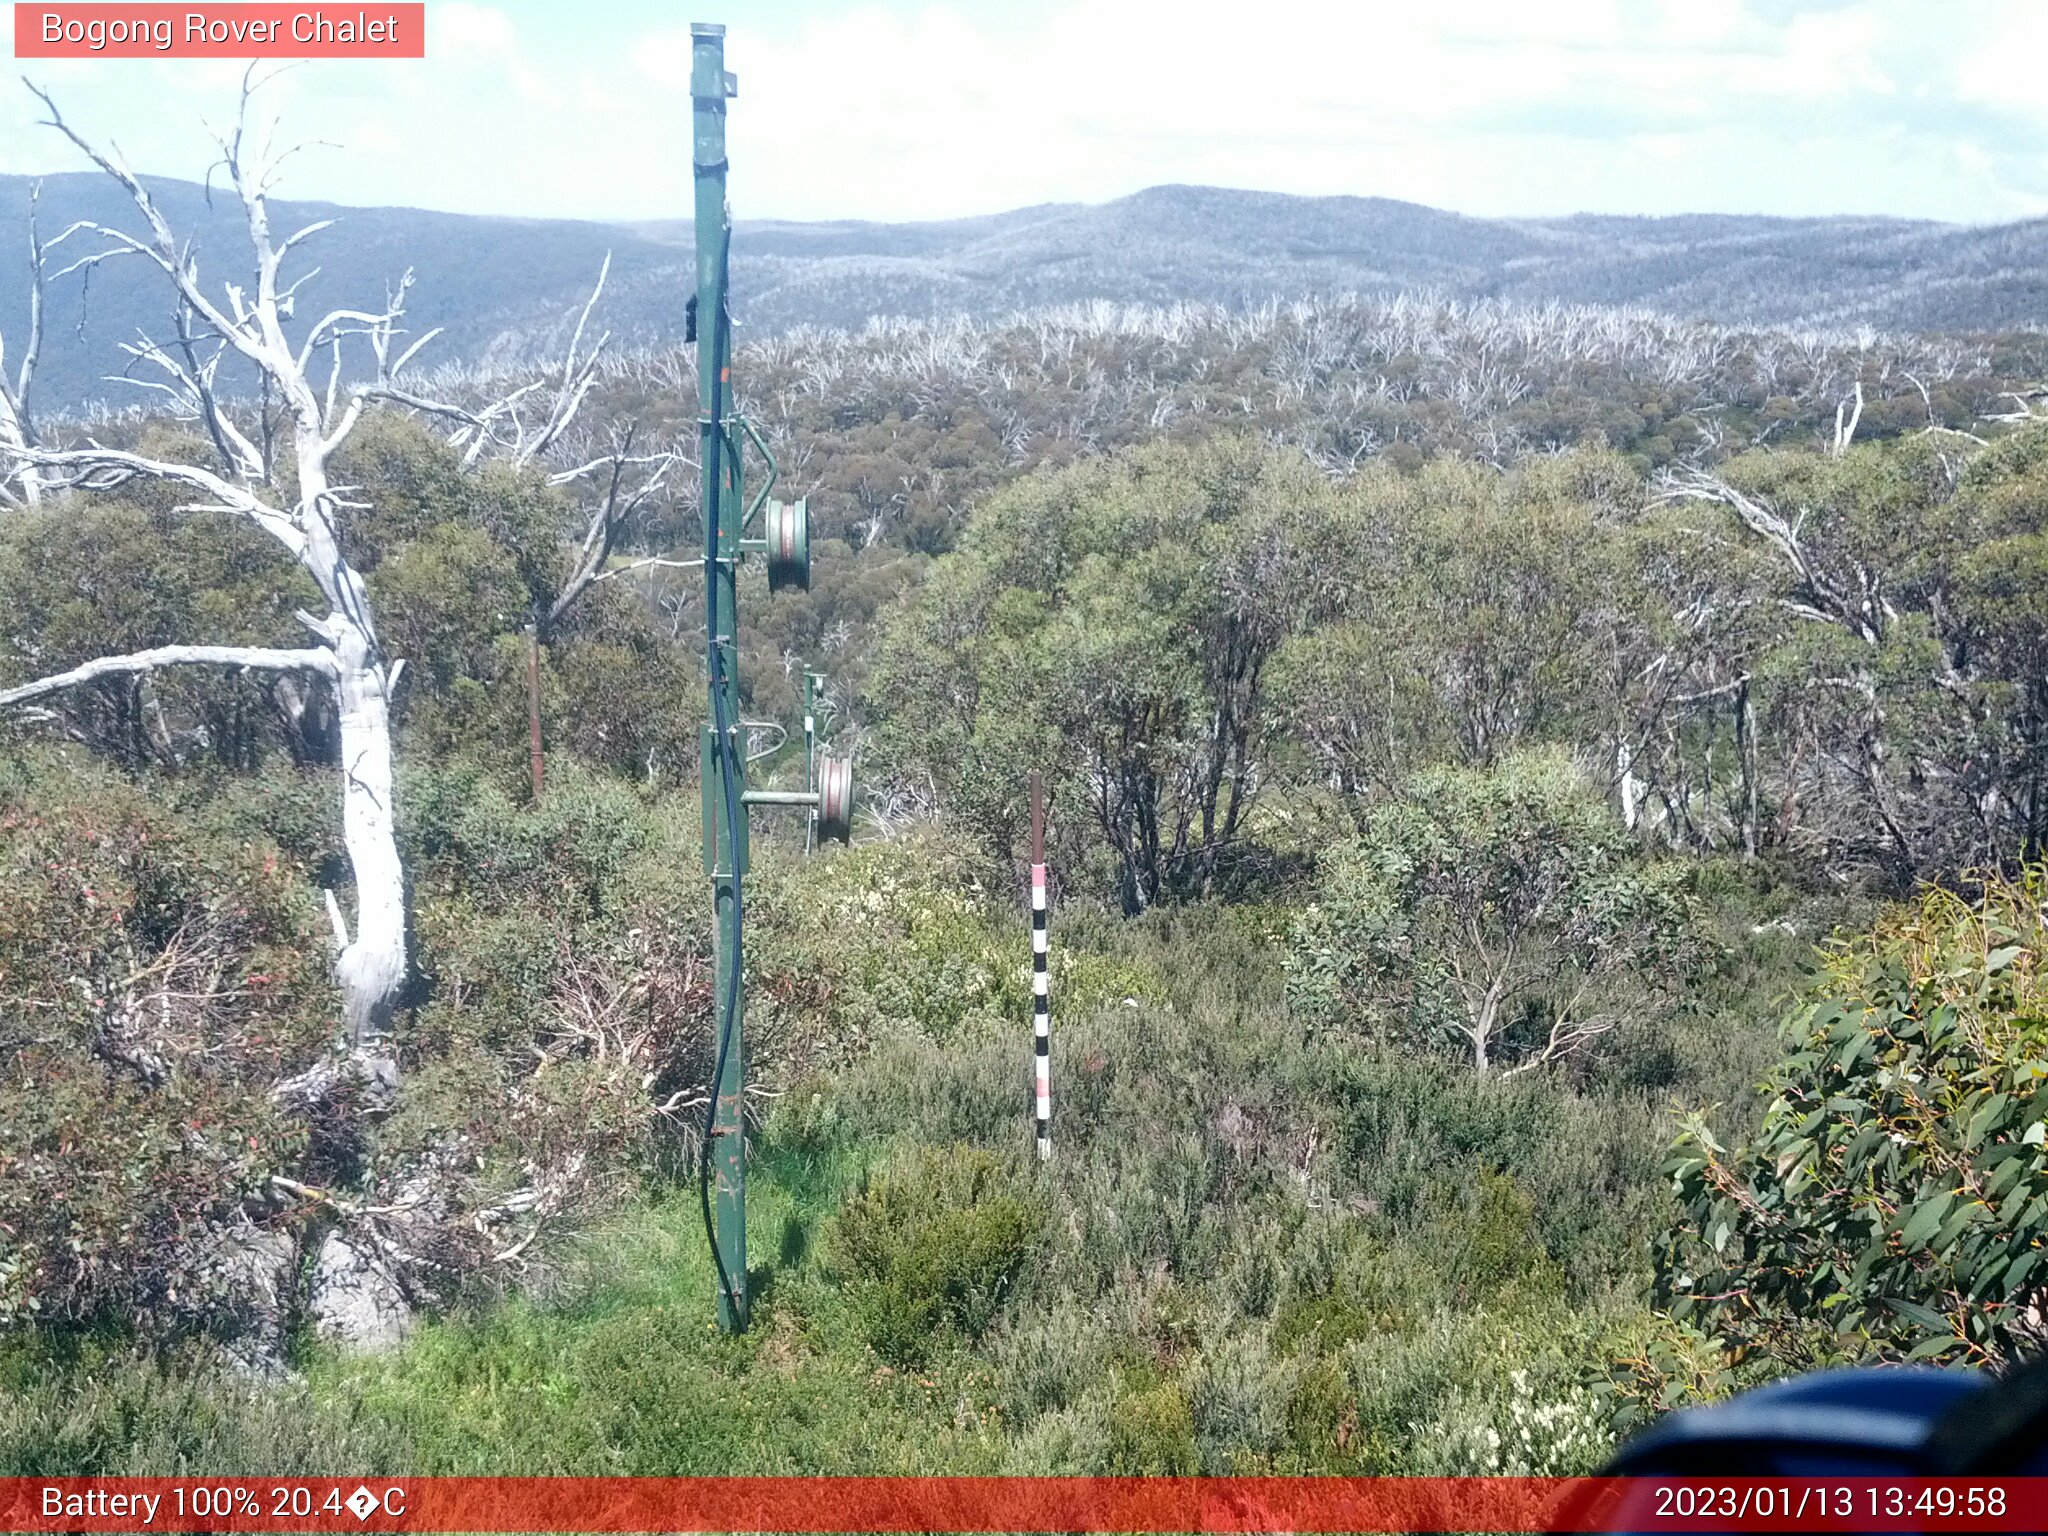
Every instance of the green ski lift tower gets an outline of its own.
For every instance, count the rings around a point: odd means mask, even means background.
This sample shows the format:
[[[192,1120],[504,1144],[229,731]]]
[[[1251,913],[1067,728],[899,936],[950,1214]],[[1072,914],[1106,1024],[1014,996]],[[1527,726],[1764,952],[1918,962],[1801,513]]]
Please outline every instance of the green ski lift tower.
[[[692,28],[693,155],[699,458],[703,512],[708,712],[702,743],[703,857],[713,891],[715,1040],[713,1081],[700,1150],[700,1199],[717,1277],[719,1322],[730,1333],[747,1327],[745,1104],[746,1063],[743,1021],[743,884],[748,862],[748,806],[802,807],[810,814],[806,842],[850,838],[853,786],[851,759],[818,754],[810,717],[814,677],[806,674],[806,789],[750,791],[745,784],[748,750],[740,713],[737,630],[737,569],[747,555],[765,557],[770,591],[807,590],[811,574],[807,502],[771,500],[777,468],[763,438],[733,405],[728,287],[731,234],[725,132],[727,102],[736,95],[736,78],[724,69],[724,26],[697,22]],[[751,445],[765,473],[750,505],[744,499],[745,452]]]

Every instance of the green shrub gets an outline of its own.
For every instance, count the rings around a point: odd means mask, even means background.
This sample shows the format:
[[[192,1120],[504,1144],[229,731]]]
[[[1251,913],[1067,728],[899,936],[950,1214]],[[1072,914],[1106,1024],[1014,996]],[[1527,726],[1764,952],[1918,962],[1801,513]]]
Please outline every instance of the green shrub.
[[[1110,1415],[1107,1441],[1104,1451],[1105,1473],[1118,1476],[1194,1476],[1200,1471],[1200,1454],[1186,1390],[1177,1382],[1167,1381],[1143,1389],[1118,1392]]]
[[[1770,1103],[1755,1139],[1731,1150],[1697,1117],[1688,1124],[1669,1165],[1681,1212],[1659,1255],[1659,1290],[1678,1322],[1722,1338],[1736,1360],[1751,1353],[1778,1370],[1858,1358],[1950,1359],[1997,1365],[2043,1345],[2040,1300],[2048,1291],[2048,930],[2048,867],[2034,866],[2018,881],[1992,880],[1977,903],[1938,888],[1883,915],[1871,932],[1827,950],[1824,979],[1785,1024],[1790,1052],[1765,1081]]]
[[[1539,1288],[1555,1286],[1556,1269],[1542,1245],[1534,1204],[1528,1192],[1510,1175],[1492,1170],[1480,1171],[1476,1188],[1465,1192],[1463,1219],[1452,1218],[1460,1237],[1447,1263],[1448,1273],[1469,1290],[1483,1295],[1516,1281],[1532,1282]]]
[[[1355,1030],[1403,1044],[1466,1055],[1479,1075],[1565,1061],[1653,1009],[1695,963],[1701,947],[1679,865],[1648,863],[1636,841],[1566,759],[1547,753],[1510,757],[1489,771],[1435,768],[1409,780],[1402,798],[1372,805],[1360,837],[1327,852],[1314,901],[1295,919],[1287,953],[1287,996],[1303,1020],[1324,1031]]]
[[[832,1226],[832,1254],[847,1283],[866,1338],[886,1359],[907,1363],[921,1362],[944,1337],[979,1339],[1014,1290],[1042,1224],[1041,1208],[995,1156],[975,1148],[953,1147],[921,1151],[864,1183],[847,1201]]]
[[[0,526],[0,686],[62,672],[90,659],[181,643],[299,646],[307,641],[293,611],[321,602],[311,578],[253,521],[227,512],[170,511],[179,498],[170,484],[136,481],[112,497],[51,497],[39,509],[11,510]],[[89,743],[95,752],[127,768],[252,768],[278,745],[271,682],[226,669],[194,667],[161,670],[145,684],[132,674],[104,678],[41,700],[63,722],[49,734]],[[198,463],[208,450],[173,429],[149,425],[128,445],[147,454]],[[22,717],[9,710],[4,728],[12,731]]]
[[[1109,1375],[1111,1357],[1123,1343],[1101,1308],[1069,1294],[1052,1298],[1043,1305],[1021,1313],[1011,1325],[990,1341],[1006,1419],[1020,1425],[1051,1412],[1073,1407]]]
[[[1453,1063],[1361,1048],[1314,1051],[1307,1059],[1305,1088],[1333,1105],[1327,1119],[1336,1132],[1335,1163],[1343,1181],[1397,1229],[1438,1244],[1426,1267],[1436,1274],[1473,1213],[1468,1201],[1487,1171],[1511,1176],[1532,1205],[1531,1240],[1557,1259],[1571,1282],[1582,1287],[1645,1264],[1644,1236],[1664,1214],[1656,1193],[1657,1146],[1664,1129],[1657,1106],[1639,1099],[1577,1091],[1566,1083],[1533,1072],[1505,1081],[1482,1081]]]
[[[630,787],[571,764],[550,776],[546,798],[538,808],[518,803],[472,765],[409,768],[402,777],[400,800],[401,840],[417,882],[431,891],[468,894],[489,910],[521,909],[568,922],[621,913],[631,904],[644,855],[659,847],[669,859],[698,851],[679,823],[690,819],[682,806],[655,806]]]
[[[1339,1361],[1319,1358],[1298,1373],[1286,1404],[1287,1442],[1296,1462],[1287,1471],[1345,1467],[1359,1447],[1359,1420],[1355,1394]]]
[[[413,878],[417,961],[425,996],[405,1038],[425,1058],[462,1048],[494,1054],[523,1072],[532,1070],[537,1052],[642,1056],[658,1072],[682,1071],[708,1034],[707,893],[699,873],[695,817],[687,810],[570,764],[550,778],[548,796],[539,808],[517,804],[471,764],[411,770],[405,778],[401,832]]]
[[[958,846],[927,826],[895,839],[863,843],[811,857],[792,857],[764,845],[757,857],[749,909],[750,995],[781,1043],[778,1065],[788,1076],[844,1066],[876,1049],[903,1052],[902,1037],[913,1036],[945,1049],[908,1054],[959,1065],[997,1028],[1028,1026],[1032,1008],[1029,933],[1022,911],[985,887]],[[1050,962],[1055,1006],[1067,1018],[1156,993],[1161,985],[1149,968],[1084,944],[1055,943]],[[959,1139],[981,1139],[977,1131],[957,1131]]]
[[[763,993],[838,1042],[837,1056],[863,1048],[891,1028],[906,1027],[940,1041],[954,1037],[970,1017],[1002,1008],[1007,971],[1030,960],[1019,933],[1006,933],[1002,913],[953,848],[928,831],[900,840],[871,842],[808,859],[762,860],[754,951]]]
[[[282,1114],[269,1087],[323,1053],[340,1012],[326,973],[327,942],[309,892],[291,878],[274,846],[209,839],[152,804],[137,787],[74,764],[35,759],[0,766],[0,1047],[8,1062],[0,1106],[0,1322],[109,1319],[154,1332],[204,1321],[217,1299],[220,1246],[261,1210],[267,1177],[305,1150],[305,1127]]]
[[[1272,1336],[1275,1347],[1289,1353],[1299,1348],[1314,1351],[1336,1351],[1350,1343],[1371,1338],[1387,1329],[1385,1310],[1373,1306],[1347,1291],[1292,1297],[1276,1311]]]
[[[1287,1426],[1287,1410],[1297,1374],[1294,1363],[1273,1354],[1264,1330],[1242,1325],[1209,1338],[1191,1373],[1190,1408],[1202,1453],[1202,1471],[1213,1474],[1259,1471],[1271,1466],[1270,1458],[1282,1448]]]
[[[339,1475],[411,1470],[420,1460],[414,1426],[394,1418],[351,1413],[318,1395],[302,1382],[252,1382],[222,1376],[218,1361],[198,1351],[172,1351],[160,1356],[88,1343],[54,1358],[34,1340],[0,1357],[0,1475],[21,1477],[164,1476],[203,1470],[208,1476]]]
[[[194,830],[236,846],[271,844],[310,884],[337,887],[348,878],[340,804],[331,767],[297,765],[273,756],[251,771],[230,776],[177,778],[162,784],[168,802]]]

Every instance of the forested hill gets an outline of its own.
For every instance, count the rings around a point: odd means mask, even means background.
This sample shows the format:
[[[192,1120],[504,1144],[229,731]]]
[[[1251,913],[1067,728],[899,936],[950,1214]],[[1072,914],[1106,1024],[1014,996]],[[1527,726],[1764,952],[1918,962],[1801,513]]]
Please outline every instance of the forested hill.
[[[295,300],[302,316],[373,302],[411,266],[418,277],[407,307],[415,330],[446,327],[430,355],[436,361],[484,362],[557,309],[581,304],[610,251],[613,281],[623,288],[658,270],[665,275],[645,291],[676,293],[675,251],[609,226],[571,221],[471,217],[404,208],[346,208],[327,203],[276,201],[270,208],[279,237],[322,219],[339,221],[295,252],[285,280],[318,266]],[[117,348],[141,332],[170,340],[163,275],[131,257],[97,266],[86,285],[76,275],[53,282],[36,398],[46,411],[100,398],[118,404],[144,399],[144,391],[106,381],[122,364]],[[149,178],[146,183],[171,228],[190,241],[203,270],[215,280],[247,280],[249,245],[237,198],[189,181]],[[11,367],[27,330],[26,227],[34,178],[0,176],[0,329]],[[82,219],[135,232],[138,219],[124,192],[104,175],[93,172],[41,177],[36,222],[45,241]],[[50,271],[101,248],[83,231],[50,253]]]
[[[1083,299],[1234,304],[1323,293],[1429,289],[1447,297],[1631,305],[1719,323],[1927,330],[1997,330],[2048,325],[2048,219],[1985,228],[1870,218],[1775,219],[1723,216],[1485,220],[1380,198],[1319,198],[1169,185],[1098,206],[1050,205],[977,218],[918,224],[741,222],[735,237],[735,301],[742,326],[756,336],[806,324],[856,328],[874,316],[990,316]],[[448,362],[512,362],[544,351],[573,315],[608,252],[612,260],[606,323],[627,344],[670,338],[688,279],[688,223],[615,226],[591,222],[473,217],[410,209],[276,203],[280,228],[338,217],[343,226],[309,248],[321,270],[300,293],[302,307],[360,300],[411,265],[419,275],[410,310],[417,327],[446,327],[433,357]],[[46,408],[131,395],[104,380],[115,344],[162,322],[160,294],[140,267],[116,262],[94,273],[88,302],[75,276],[53,293],[41,397]],[[193,182],[150,181],[170,221],[220,260],[241,254],[236,212]],[[121,220],[121,193],[103,178],[83,173],[43,178],[40,223],[46,237],[80,219]],[[23,252],[30,180],[0,176],[0,253]],[[25,333],[25,284],[0,282],[0,337]]]
[[[873,313],[994,313],[1087,297],[1154,303],[1251,301],[1313,293],[1433,290],[1445,296],[1637,306],[1727,325],[1870,326],[1896,330],[1992,330],[2048,324],[2048,286],[2039,277],[2048,253],[2048,220],[1980,227],[1862,217],[1792,219],[1702,215],[1661,218],[1582,216],[1542,220],[1487,220],[1383,198],[1316,198],[1208,187],[1164,186],[1099,206],[1055,205],[933,225],[742,223],[735,241],[753,259],[757,323],[779,326],[809,320],[849,325]],[[638,225],[643,234],[685,243],[688,223]]]

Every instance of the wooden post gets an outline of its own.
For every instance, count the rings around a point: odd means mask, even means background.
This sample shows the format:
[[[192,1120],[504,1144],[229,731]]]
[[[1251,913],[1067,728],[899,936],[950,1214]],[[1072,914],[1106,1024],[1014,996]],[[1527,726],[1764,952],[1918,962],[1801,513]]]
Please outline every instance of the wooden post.
[[[1049,998],[1048,903],[1044,845],[1044,798],[1042,774],[1034,770],[1030,776],[1032,941],[1033,949],[1035,1122],[1040,1160],[1049,1160],[1051,1152],[1050,1127],[1050,1017]]]
[[[537,625],[529,624],[527,630],[529,639],[527,669],[531,784],[533,804],[540,805],[543,795],[543,756],[540,708],[539,651]]]

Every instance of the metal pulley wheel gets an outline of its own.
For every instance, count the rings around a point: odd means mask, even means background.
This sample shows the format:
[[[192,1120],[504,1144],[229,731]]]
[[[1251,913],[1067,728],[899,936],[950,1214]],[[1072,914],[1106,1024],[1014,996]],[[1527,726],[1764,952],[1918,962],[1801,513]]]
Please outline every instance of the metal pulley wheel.
[[[810,583],[810,558],[807,501],[801,498],[789,504],[771,499],[766,503],[764,529],[768,568],[768,582],[771,593],[785,590],[808,591]]]
[[[835,839],[843,844],[849,843],[853,816],[854,784],[852,758],[824,754],[819,760],[818,783],[817,829],[820,840]]]

